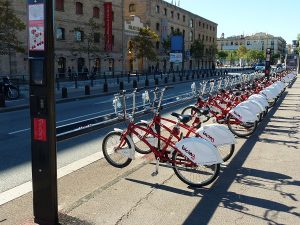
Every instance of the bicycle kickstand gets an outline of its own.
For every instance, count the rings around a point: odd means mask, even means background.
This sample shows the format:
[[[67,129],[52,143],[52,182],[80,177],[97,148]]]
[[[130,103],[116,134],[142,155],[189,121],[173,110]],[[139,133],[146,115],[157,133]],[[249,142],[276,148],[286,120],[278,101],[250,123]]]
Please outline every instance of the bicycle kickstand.
[[[160,161],[160,160],[159,156],[156,160],[155,171],[150,175],[155,176],[159,175],[158,174],[159,165]]]

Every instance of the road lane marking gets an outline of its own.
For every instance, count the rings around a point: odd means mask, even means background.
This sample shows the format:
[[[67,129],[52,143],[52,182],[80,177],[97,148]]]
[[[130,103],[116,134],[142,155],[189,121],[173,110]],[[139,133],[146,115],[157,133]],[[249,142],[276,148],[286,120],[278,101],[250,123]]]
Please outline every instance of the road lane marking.
[[[58,169],[57,173],[57,177],[58,179],[63,177],[84,167],[98,160],[103,158],[103,156],[102,152],[98,152],[82,159],[76,161],[70,164],[59,169]],[[22,184],[6,191],[0,193],[0,206],[6,203],[24,195],[32,191],[32,181],[28,181],[28,182]]]

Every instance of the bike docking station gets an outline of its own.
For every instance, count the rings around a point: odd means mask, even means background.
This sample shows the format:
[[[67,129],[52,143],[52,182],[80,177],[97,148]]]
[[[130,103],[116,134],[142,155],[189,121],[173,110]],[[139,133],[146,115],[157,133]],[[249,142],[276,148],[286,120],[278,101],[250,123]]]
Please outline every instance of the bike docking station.
[[[28,14],[28,47],[30,82],[30,106],[31,128],[32,175],[33,197],[33,214],[35,223],[43,225],[54,225],[58,224],[57,170],[56,141],[55,95],[54,92],[54,45],[53,22],[53,0],[27,0]]]

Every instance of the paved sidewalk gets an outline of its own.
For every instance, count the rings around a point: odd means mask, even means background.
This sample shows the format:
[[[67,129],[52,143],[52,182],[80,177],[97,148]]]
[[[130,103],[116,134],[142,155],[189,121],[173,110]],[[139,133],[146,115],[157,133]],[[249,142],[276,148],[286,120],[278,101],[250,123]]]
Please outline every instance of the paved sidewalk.
[[[234,157],[222,167],[220,177],[211,185],[205,188],[193,189],[188,187],[177,178],[171,169],[160,167],[158,176],[150,176],[156,166],[142,158],[136,160],[126,168],[122,169],[113,168],[103,159],[89,165],[60,179],[58,184],[60,219],[61,225],[121,225],[158,225],[200,225],[204,224],[217,225],[230,225],[234,224],[253,225],[261,225],[284,224],[293,225],[300,224],[300,169],[299,165],[300,153],[299,149],[300,129],[300,82],[299,77],[292,87],[287,90],[272,109],[253,135],[247,139],[238,139]],[[0,225],[32,224],[32,192],[0,207]]]

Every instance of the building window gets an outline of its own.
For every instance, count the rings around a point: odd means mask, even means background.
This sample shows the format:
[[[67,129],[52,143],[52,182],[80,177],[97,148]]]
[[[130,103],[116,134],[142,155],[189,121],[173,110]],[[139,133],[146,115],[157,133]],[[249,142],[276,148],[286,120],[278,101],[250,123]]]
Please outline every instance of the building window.
[[[212,30],[212,26],[210,26],[210,30]]]
[[[231,47],[233,44],[233,42],[231,42]]]
[[[213,27],[213,31],[215,31],[215,27]]]
[[[82,15],[83,13],[83,4],[80,2],[76,2],[76,14]]]
[[[156,7],[156,13],[160,13],[160,6],[158,4]]]
[[[206,29],[208,29],[208,23],[206,26]]]
[[[115,37],[116,36],[112,35],[112,46],[114,46],[115,42]]]
[[[213,42],[214,44],[215,40],[213,37]]]
[[[204,41],[204,33],[202,36],[202,41]]]
[[[83,35],[84,35],[83,31],[77,30],[76,29],[74,34],[75,36],[75,41],[78,42],[83,42]]]
[[[182,31],[183,37],[184,39],[185,37],[185,30]]]
[[[167,8],[164,8],[164,15],[167,15]]]
[[[100,43],[100,33],[94,33],[94,43]]]
[[[156,23],[156,30],[159,31],[160,29],[160,24],[158,23]]]
[[[129,7],[129,12],[135,12],[136,10],[135,4],[130,4]]]
[[[114,21],[114,11],[111,12],[112,21]]]
[[[274,40],[272,40],[271,43],[271,45],[274,45]]]
[[[177,13],[177,18],[179,21],[180,17],[180,13]]]
[[[175,12],[171,11],[171,18],[174,18],[174,13]]]
[[[250,41],[247,41],[247,45],[250,45]]]
[[[190,19],[189,27],[192,28],[193,28],[193,19]]]
[[[198,40],[200,40],[201,36],[202,35],[198,34]]]
[[[208,41],[208,36],[206,36],[206,41]]]
[[[190,31],[189,36],[189,41],[192,42],[193,40],[193,33],[194,32]]]
[[[65,29],[60,27],[56,29],[56,40],[65,40]]]
[[[212,37],[209,37],[209,41],[210,43],[212,39],[210,38]]]
[[[205,23],[202,23],[203,27],[204,29],[205,27]]]
[[[95,18],[99,18],[100,16],[100,11],[98,7],[94,7],[93,10],[93,17]]]
[[[199,21],[198,26],[201,27],[201,21]]]
[[[173,35],[174,31],[174,27],[171,27],[171,32]]]
[[[183,17],[183,22],[185,22],[186,18],[184,14]]]
[[[64,0],[56,0],[55,3],[55,9],[58,11],[64,11]]]

